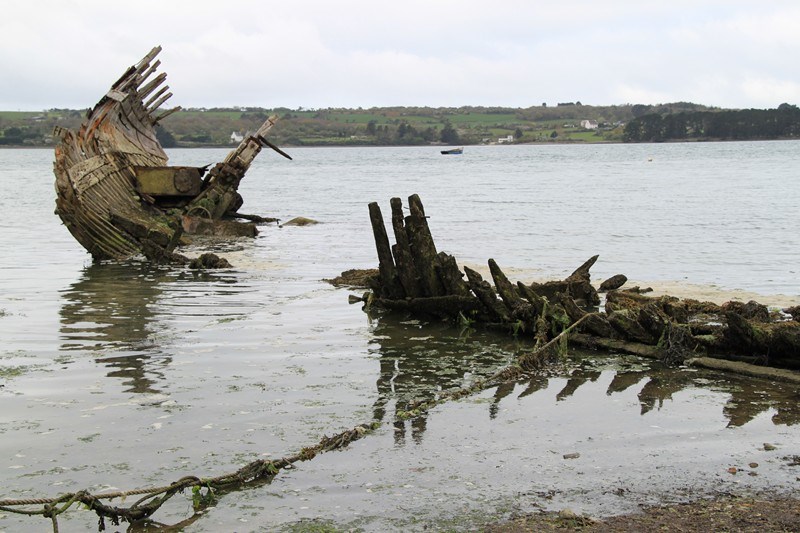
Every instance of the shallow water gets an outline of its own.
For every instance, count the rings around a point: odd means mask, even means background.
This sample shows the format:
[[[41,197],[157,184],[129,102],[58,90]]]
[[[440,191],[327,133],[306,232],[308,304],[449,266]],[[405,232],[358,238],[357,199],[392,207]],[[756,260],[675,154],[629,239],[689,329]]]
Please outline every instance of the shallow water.
[[[385,422],[373,435],[280,474],[272,483],[227,495],[189,528],[194,531],[283,529],[315,519],[367,530],[441,528],[467,529],[511,512],[568,507],[598,515],[632,510],[642,503],[690,499],[716,491],[797,493],[798,468],[788,459],[800,453],[799,392],[793,387],[698,370],[670,370],[631,358],[576,351],[550,374],[442,405],[414,422],[394,422],[395,409],[491,373],[530,346],[526,341],[394,316],[371,316],[347,302],[348,292],[320,281],[349,268],[376,265],[366,205],[377,200],[388,216],[390,197],[420,193],[438,247],[455,255],[460,264],[483,264],[493,256],[514,280],[561,278],[597,252],[594,280],[621,272],[643,282],[670,284],[684,280],[736,296],[750,290],[764,303],[800,303],[796,269],[800,256],[794,211],[800,197],[797,142],[652,145],[467,147],[464,157],[442,157],[428,148],[344,149],[293,149],[293,163],[264,152],[243,183],[244,211],[287,219],[302,215],[324,222],[307,228],[264,226],[256,239],[215,245],[235,268],[206,274],[139,264],[94,264],[53,215],[52,154],[49,150],[0,150],[2,269],[0,380],[0,498],[43,497],[74,490],[128,489],[169,483],[185,475],[216,476],[259,458],[287,456],[327,435],[375,420]],[[222,158],[225,150],[175,150],[171,163],[203,165]],[[172,524],[192,515],[186,495],[157,514],[155,519]],[[42,519],[4,515],[0,530],[38,529]],[[88,512],[70,512],[61,530],[81,531],[97,523]]]

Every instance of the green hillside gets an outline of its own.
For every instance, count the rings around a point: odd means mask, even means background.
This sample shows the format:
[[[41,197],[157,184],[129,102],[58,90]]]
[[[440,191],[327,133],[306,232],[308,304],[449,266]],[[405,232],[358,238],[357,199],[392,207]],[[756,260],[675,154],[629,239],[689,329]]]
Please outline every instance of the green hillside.
[[[570,102],[550,106],[544,105],[525,108],[483,107],[438,108],[420,107],[393,107],[362,109],[268,109],[248,107],[181,110],[165,119],[158,136],[165,147],[233,146],[232,134],[243,135],[256,129],[268,116],[277,115],[280,119],[269,135],[276,144],[287,146],[364,146],[454,144],[461,145],[498,143],[569,142],[622,142],[626,125],[638,117],[656,114],[660,116],[694,113],[716,113],[724,110],[688,103],[677,103],[654,106],[639,105],[593,106]],[[0,145],[15,146],[49,146],[54,144],[53,127],[77,128],[86,110],[53,109],[40,112],[0,112]]]

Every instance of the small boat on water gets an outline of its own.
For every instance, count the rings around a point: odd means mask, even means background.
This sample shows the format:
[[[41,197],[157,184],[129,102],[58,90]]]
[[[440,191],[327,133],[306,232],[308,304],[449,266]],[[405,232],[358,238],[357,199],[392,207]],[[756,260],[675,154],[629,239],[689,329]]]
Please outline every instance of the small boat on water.
[[[442,155],[459,155],[463,154],[463,147],[458,147],[460,148],[454,148],[440,151]]]
[[[253,133],[249,135],[221,162],[203,167],[167,166],[167,155],[155,135],[158,123],[181,107],[156,113],[160,106],[173,95],[164,84],[166,73],[154,74],[161,62],[155,59],[162,48],[156,47],[137,64],[129,68],[93,108],[77,131],[59,128],[54,132],[60,140],[55,149],[56,212],[72,235],[96,260],[123,259],[140,254],[152,259],[171,255],[175,246],[184,241],[184,235],[253,236],[257,233],[254,222],[241,222],[235,219],[264,221],[259,217],[237,213],[244,200],[237,191],[240,181],[261,149],[269,147],[292,159],[264,137],[277,120],[271,116]]]

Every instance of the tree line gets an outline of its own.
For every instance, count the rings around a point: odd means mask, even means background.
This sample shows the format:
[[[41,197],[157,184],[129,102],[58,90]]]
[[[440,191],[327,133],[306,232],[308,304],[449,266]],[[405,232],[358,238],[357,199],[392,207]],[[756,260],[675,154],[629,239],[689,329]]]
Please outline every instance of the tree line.
[[[623,131],[623,142],[653,142],[691,140],[752,140],[792,138],[800,138],[800,110],[797,106],[784,103],[774,109],[761,110],[757,109],[710,111],[691,111],[665,114],[655,113],[644,114],[628,122]]]
[[[235,137],[253,131],[270,115],[277,115],[280,119],[269,135],[276,144],[291,146],[382,146],[391,145],[472,144],[504,142],[652,142],[709,139],[751,139],[796,138],[800,130],[800,112],[795,105],[782,104],[776,109],[727,110],[685,102],[650,105],[637,104],[633,105],[594,106],[569,102],[551,106],[544,104],[527,108],[485,107],[464,106],[457,108],[404,107],[303,109],[243,107],[182,110],[170,116],[157,130],[158,139],[164,147],[231,146]],[[43,112],[0,112],[0,146],[45,146],[54,144],[53,127],[76,129],[86,111],[62,109],[51,109]],[[581,127],[584,120],[597,121],[598,129],[588,130]]]

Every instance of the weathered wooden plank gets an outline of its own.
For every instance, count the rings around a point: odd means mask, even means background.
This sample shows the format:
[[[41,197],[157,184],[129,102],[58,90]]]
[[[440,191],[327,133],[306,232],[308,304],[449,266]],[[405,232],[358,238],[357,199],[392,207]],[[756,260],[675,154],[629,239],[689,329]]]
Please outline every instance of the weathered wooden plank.
[[[107,97],[118,102],[121,102],[128,98],[129,94],[125,92],[113,89],[110,89],[106,94]]]
[[[468,284],[463,279],[464,274],[459,269],[454,257],[444,252],[439,252],[434,263],[434,267],[441,284],[445,293],[451,295],[470,296],[471,294]]]
[[[396,244],[392,247],[392,251],[399,279],[404,291],[405,296],[410,297],[416,297],[422,295],[417,277],[417,273],[411,253],[407,230],[404,224],[404,217],[401,198],[394,197],[390,201],[392,213],[392,226]]]
[[[547,299],[533,291],[529,286],[520,281],[517,282],[517,287],[521,295],[533,306],[535,315],[541,315],[544,313],[547,303]]]
[[[398,299],[380,299],[380,306],[393,310],[405,311],[444,318],[453,318],[458,317],[460,313],[466,316],[471,316],[475,313],[479,313],[483,311],[483,305],[473,296],[448,295],[444,296]]]
[[[568,337],[569,341],[581,346],[588,348],[601,348],[613,352],[618,352],[631,354],[652,359],[657,359],[661,357],[661,350],[655,346],[641,343],[599,337],[592,335],[581,333],[572,333]]]
[[[167,75],[166,73],[160,73],[154,78],[149,82],[138,90],[138,98],[140,101],[146,98],[163,83],[166,81]]]
[[[488,282],[484,281],[481,275],[477,272],[467,267],[463,267],[467,277],[469,287],[488,311],[490,315],[501,322],[509,322],[509,315],[507,311]]]
[[[174,95],[171,93],[167,93],[156,101],[156,102],[147,108],[147,112],[152,115],[154,111],[155,111],[164,103]]]
[[[154,118],[153,119],[153,124],[155,124],[174,113],[179,111],[182,109],[179,105],[175,107],[167,110],[163,112]]]
[[[157,204],[146,206],[145,201],[154,204],[146,186],[140,196],[133,186],[136,182],[133,167],[164,167],[168,159],[155,134],[154,124],[180,108],[164,111],[157,116],[153,113],[172,96],[165,84],[166,73],[156,74],[161,62],[154,59],[162,48],[154,47],[139,63],[127,69],[106,94],[89,112],[78,130],[74,132],[62,129],[55,133],[62,139],[55,150],[56,210],[72,234],[96,258],[120,259],[142,250],[142,246],[162,245],[166,234],[172,237],[177,233],[163,223],[164,211],[159,212]],[[211,200],[190,207],[206,213],[212,218],[219,218],[238,209],[243,201],[237,190],[240,181],[261,148],[261,144],[251,136],[228,155],[229,163],[216,166],[219,175],[207,192]],[[148,190],[150,194],[191,195],[197,193],[197,180],[190,182],[173,179],[174,188],[162,190]],[[258,130],[263,136],[274,125],[275,117],[270,117]],[[207,199],[201,194],[193,198],[201,202]],[[141,230],[153,226],[157,234]]]
[[[133,168],[135,174],[138,192],[153,196],[184,196],[193,197],[200,193],[202,181],[199,169],[194,167],[180,167],[176,166],[168,167],[137,166]]]
[[[381,290],[380,297],[390,299],[401,298],[405,296],[400,286],[383,219],[380,208],[377,202],[373,202],[368,205],[375,244],[379,261],[379,271]]]
[[[510,313],[522,304],[522,299],[519,294],[497,264],[495,260],[491,258],[487,261],[493,278],[496,290],[505,304]]]
[[[585,262],[574,271],[568,278],[577,278],[589,280],[590,278],[590,274],[589,269],[595,264],[599,257],[599,255],[594,255]]]
[[[689,359],[686,362],[687,365],[729,372],[776,381],[800,384],[800,372],[792,370],[760,366],[737,361],[724,360],[719,358],[703,357]]]
[[[160,89],[143,104],[144,108],[149,108],[153,102],[154,102],[163,94],[169,90],[169,86],[165,86]],[[144,101],[144,98],[140,96],[140,100]]]
[[[425,296],[439,296],[445,295],[435,271],[434,264],[437,253],[430,230],[428,226],[423,206],[417,194],[409,197],[410,216],[405,217],[405,226],[407,231],[411,254],[413,258],[421,290]]]
[[[146,71],[136,76],[136,86],[138,87],[152,75],[158,68],[161,64],[161,60],[155,60],[149,67]]]
[[[109,165],[108,161],[105,157],[99,156],[95,156],[78,162],[66,170],[69,180],[73,185],[74,189],[78,195],[82,194],[86,189],[94,185],[97,181],[96,174],[105,166]]]

